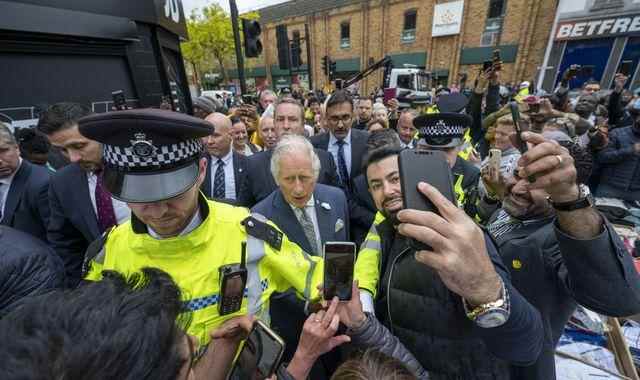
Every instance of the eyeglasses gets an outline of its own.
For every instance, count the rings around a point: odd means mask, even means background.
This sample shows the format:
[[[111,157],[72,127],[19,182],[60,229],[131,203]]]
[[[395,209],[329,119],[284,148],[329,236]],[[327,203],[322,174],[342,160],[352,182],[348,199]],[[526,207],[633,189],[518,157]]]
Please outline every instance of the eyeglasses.
[[[339,115],[329,117],[328,120],[332,125],[338,125],[341,120],[345,126],[346,125],[349,124],[352,119],[352,115],[348,115],[344,114],[346,115],[338,116]]]

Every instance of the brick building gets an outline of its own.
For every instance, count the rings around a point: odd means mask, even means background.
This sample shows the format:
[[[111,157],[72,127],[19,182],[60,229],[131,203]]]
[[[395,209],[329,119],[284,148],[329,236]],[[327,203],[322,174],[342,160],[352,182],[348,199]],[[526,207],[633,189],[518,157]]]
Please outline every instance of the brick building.
[[[391,56],[396,68],[408,63],[431,71],[441,84],[455,83],[459,73],[469,73],[472,81],[483,62],[489,59],[493,50],[499,47],[504,64],[502,78],[504,82],[531,80],[537,76],[554,21],[557,0],[461,0],[451,1],[429,0],[294,0],[259,10],[264,50],[261,57],[245,61],[245,74],[249,82],[258,86],[267,85],[274,87],[290,86],[292,82],[308,86],[308,66],[305,41],[302,42],[302,65],[293,72],[279,69],[276,30],[279,25],[285,25],[290,41],[299,36],[304,40],[306,23],[309,34],[313,88],[320,88],[328,81],[322,70],[321,60],[325,55],[336,61],[337,76],[345,78],[387,55]],[[361,93],[367,93],[382,83],[382,69],[361,83]],[[238,77],[233,69],[230,77]]]

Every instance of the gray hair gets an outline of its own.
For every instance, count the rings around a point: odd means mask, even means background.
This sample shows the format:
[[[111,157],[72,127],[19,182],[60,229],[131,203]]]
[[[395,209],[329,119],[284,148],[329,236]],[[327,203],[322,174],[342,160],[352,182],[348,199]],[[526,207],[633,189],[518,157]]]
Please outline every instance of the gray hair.
[[[300,152],[306,154],[311,160],[314,179],[317,180],[320,172],[321,164],[319,159],[311,143],[304,137],[296,135],[284,135],[273,150],[273,151],[270,163],[270,167],[271,173],[276,183],[278,183],[278,179],[280,168],[280,162],[282,155],[289,153]]]
[[[5,124],[1,122],[0,123],[0,142],[5,142],[9,144],[10,145],[18,145],[15,137],[11,129]]]
[[[266,89],[260,92],[259,100],[262,100],[263,97],[268,95],[276,97],[276,94],[272,91],[268,89]]]

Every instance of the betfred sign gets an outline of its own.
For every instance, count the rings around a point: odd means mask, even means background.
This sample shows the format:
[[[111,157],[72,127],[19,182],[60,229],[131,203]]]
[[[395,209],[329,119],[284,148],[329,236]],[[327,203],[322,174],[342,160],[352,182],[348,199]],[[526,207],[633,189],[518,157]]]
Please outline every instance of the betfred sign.
[[[640,34],[640,14],[636,15],[628,15],[580,21],[562,21],[558,23],[555,40],[566,40],[592,38],[597,38],[631,34]]]

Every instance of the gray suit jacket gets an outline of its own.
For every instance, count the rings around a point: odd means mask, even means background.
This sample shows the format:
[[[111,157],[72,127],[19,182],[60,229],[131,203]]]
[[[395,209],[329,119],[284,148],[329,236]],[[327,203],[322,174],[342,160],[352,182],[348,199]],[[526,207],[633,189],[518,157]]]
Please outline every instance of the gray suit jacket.
[[[343,191],[338,188],[321,184],[317,184],[314,192],[315,208],[321,240],[321,245],[328,241],[349,241],[349,228],[348,224],[349,218],[347,201]],[[290,206],[284,198],[281,191],[278,189],[253,207],[252,211],[263,215],[277,225],[291,241],[297,244],[307,252],[320,255],[322,252],[313,252],[310,244],[304,233],[303,229]]]

